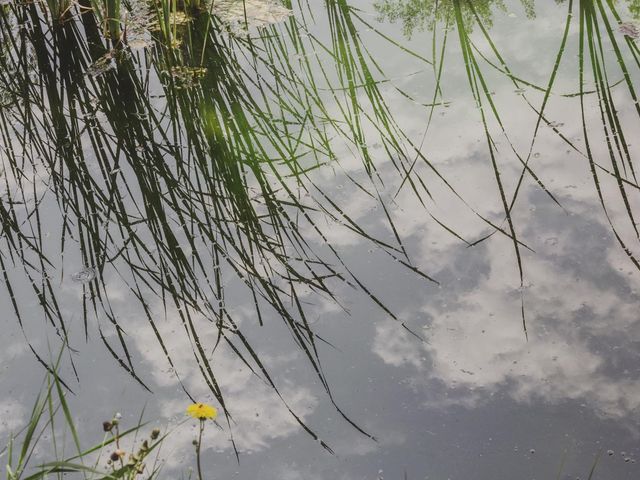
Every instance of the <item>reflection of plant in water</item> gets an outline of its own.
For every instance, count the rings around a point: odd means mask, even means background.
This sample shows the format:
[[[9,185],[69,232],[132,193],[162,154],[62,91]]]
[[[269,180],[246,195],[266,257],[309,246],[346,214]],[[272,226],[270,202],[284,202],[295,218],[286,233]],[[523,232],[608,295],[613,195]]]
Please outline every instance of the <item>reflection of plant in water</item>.
[[[292,411],[238,321],[228,303],[227,285],[234,284],[234,294],[250,299],[258,326],[271,315],[282,319],[322,385],[334,401],[320,364],[319,339],[308,324],[305,294],[339,304],[332,290],[336,284],[358,287],[390,316],[394,314],[354,275],[325,236],[317,218],[343,223],[423,277],[399,246],[376,239],[345,215],[322,190],[307,182],[310,172],[338,157],[331,139],[336,133],[344,137],[352,153],[362,159],[371,179],[371,196],[376,195],[375,168],[369,149],[371,133],[399,167],[405,156],[398,129],[380,93],[349,9],[340,2],[330,4],[336,47],[336,75],[328,62],[295,61],[293,57],[325,46],[305,33],[305,25],[292,22],[291,42],[280,42],[281,31],[274,29],[251,42],[263,48],[246,48],[245,40],[224,35],[224,24],[204,12],[178,28],[167,10],[158,13],[164,21],[152,47],[141,53],[107,42],[92,14],[47,31],[37,10],[16,4],[0,18],[0,28],[11,54],[0,58],[0,67],[17,75],[0,77],[0,86],[29,100],[0,111],[0,133],[7,144],[2,161],[9,175],[0,207],[3,223],[0,258],[4,284],[20,326],[25,323],[22,302],[29,291],[15,285],[29,284],[40,301],[44,317],[61,338],[90,337],[94,330],[111,355],[143,386],[127,337],[127,309],[111,300],[112,285],[124,290],[148,324],[177,382],[189,394],[159,327],[156,311],[172,317],[191,347],[195,366],[229,422],[229,413],[211,356],[216,348],[228,348],[252,371],[263,378],[307,432],[318,438]],[[54,276],[80,283],[81,332],[71,329]],[[35,50],[40,83],[30,82],[24,67],[29,53]],[[341,112],[328,112],[324,94],[339,102]],[[22,37],[8,34],[17,19],[24,27]],[[315,250],[322,243],[322,256]]]
[[[192,350],[194,363],[228,421],[230,417],[211,352],[223,344],[280,395],[277,385],[248,338],[248,321],[240,328],[228,287],[251,301],[257,325],[270,316],[280,317],[333,402],[332,394],[320,364],[319,338],[309,325],[305,294],[337,302],[334,285],[356,286],[395,320],[393,312],[355,275],[325,235],[317,218],[342,224],[418,274],[381,199],[382,182],[371,143],[375,139],[407,186],[423,204],[432,193],[413,167],[423,161],[439,179],[443,177],[394,120],[378,85],[388,81],[360,37],[358,12],[343,1],[332,0],[325,3],[331,41],[322,43],[306,29],[304,16],[290,18],[286,27],[248,40],[225,36],[222,21],[202,13],[178,27],[176,17],[163,2],[159,38],[144,52],[110,48],[92,15],[45,32],[36,10],[15,4],[0,17],[0,30],[8,55],[0,56],[2,71],[16,73],[0,77],[0,88],[25,100],[0,111],[6,190],[0,201],[2,224],[0,269],[20,325],[28,318],[21,312],[25,281],[37,296],[47,321],[63,339],[68,336],[68,315],[61,305],[54,275],[69,276],[68,259],[76,255],[76,281],[82,284],[81,310],[85,337],[96,329],[106,348],[128,372],[143,384],[129,349],[125,308],[112,301],[110,277],[115,277],[149,325],[177,381],[188,392],[157,322],[158,308],[181,329]],[[524,274],[519,252],[526,247],[511,216],[523,179],[529,176],[555,200],[533,171],[531,154],[539,127],[547,124],[546,111],[567,39],[573,9],[567,15],[567,27],[549,83],[543,88],[514,76],[488,32],[494,8],[505,8],[500,0],[379,1],[379,14],[393,20],[408,20],[407,30],[434,25],[438,21],[455,26],[470,90],[486,132],[488,169],[493,171],[504,215],[502,224],[478,214],[490,232],[476,244],[496,233],[509,238],[517,254],[521,285]],[[339,168],[335,137],[360,161],[370,183],[353,183],[360,191],[382,203],[394,241],[380,241],[345,213],[329,194],[316,185],[309,173],[328,163]],[[627,190],[637,188],[632,159],[621,139],[623,134],[597,39],[592,33],[603,13],[583,0],[581,33],[590,43],[580,51],[580,65],[592,62],[610,143],[615,149],[611,168],[598,163],[589,152],[580,152],[591,162],[597,187],[602,176],[614,176],[628,205]],[[490,68],[500,71],[535,112],[538,120],[528,154],[521,155],[513,146],[485,74]],[[446,41],[453,29],[434,32],[434,58],[430,61],[399,47],[434,68],[436,79],[430,116],[442,100]],[[514,189],[503,178],[503,164],[510,159],[522,172]],[[37,58],[38,83],[30,81],[28,66],[32,50]],[[525,85],[545,95],[541,103],[535,106],[524,93]],[[498,159],[497,137],[505,137],[509,148]],[[17,19],[24,30],[20,37],[9,34]],[[46,240],[52,222],[57,242]],[[202,337],[213,332],[215,340],[206,345]],[[289,409],[304,429],[318,437]],[[532,1],[522,1],[531,16]],[[636,96],[627,73],[627,88]],[[439,221],[446,230],[471,245]],[[463,198],[443,179],[455,196]]]
[[[447,19],[451,20],[455,15],[455,0],[376,0],[374,5],[381,19],[393,22],[402,22],[405,35],[410,36],[415,30],[426,28],[433,29],[436,23]],[[473,8],[484,24],[490,27],[494,9],[507,10],[503,0],[468,0],[473,2]],[[465,25],[473,25],[475,15],[463,1],[463,18]],[[534,0],[520,0],[525,9],[527,16],[532,17],[534,13]]]
[[[450,27],[454,24],[461,51],[469,87],[485,131],[489,164],[493,171],[503,210],[505,229],[491,232],[489,237],[498,231],[510,237],[517,259],[522,292],[525,272],[521,251],[529,248],[518,236],[519,229],[513,218],[513,209],[520,195],[524,177],[530,177],[555,203],[560,204],[553,191],[546,186],[535,172],[535,158],[533,149],[541,129],[546,125],[589,164],[598,197],[607,219],[621,247],[635,266],[640,268],[636,253],[628,245],[635,245],[639,237],[632,204],[638,189],[633,156],[624,138],[633,119],[621,122],[612,92],[616,86],[618,91],[626,89],[625,93],[640,115],[635,88],[627,61],[638,65],[638,46],[627,36],[625,42],[630,56],[628,61],[623,53],[624,44],[619,41],[615,24],[622,25],[622,20],[614,2],[601,0],[555,1],[567,4],[568,12],[565,18],[565,29],[547,86],[538,86],[515,74],[490,33],[492,7],[505,9],[503,2],[461,0],[431,1],[403,1],[383,0],[376,5],[382,18],[404,21],[406,33],[426,25],[433,29],[433,50],[441,44],[440,61],[433,101],[442,96],[441,88]],[[555,88],[558,73],[563,60],[573,20],[580,17],[579,70],[575,77],[580,79],[580,92],[566,96],[580,98],[585,149],[581,149],[565,136],[547,116],[547,108],[551,100],[559,94]],[[528,150],[520,151],[510,137],[512,133],[503,119],[504,113],[493,98],[494,92],[487,73],[492,70],[500,72],[536,115],[537,119]],[[608,146],[610,166],[597,161],[591,150],[593,131],[587,127],[586,102],[593,93],[598,96],[602,122],[600,126],[603,136],[599,139]],[[619,234],[621,227],[611,219],[608,203],[614,200],[602,194],[603,175],[612,176],[617,184],[628,221],[634,235],[628,239]],[[521,170],[514,189],[510,191],[504,179],[503,166],[510,157]],[[596,91],[585,90],[585,73],[589,65],[592,70]],[[495,144],[497,136],[503,137],[508,146],[507,152],[499,154]],[[544,94],[539,104],[528,95],[527,88]],[[533,16],[533,2],[522,2],[528,14]],[[612,47],[609,55],[602,54],[606,40]],[[526,332],[524,297],[522,297],[522,320]],[[616,74],[620,79],[614,84],[611,78]],[[614,58],[618,61],[608,66],[609,58]],[[614,73],[616,63],[620,70]],[[484,241],[488,236],[475,242]]]

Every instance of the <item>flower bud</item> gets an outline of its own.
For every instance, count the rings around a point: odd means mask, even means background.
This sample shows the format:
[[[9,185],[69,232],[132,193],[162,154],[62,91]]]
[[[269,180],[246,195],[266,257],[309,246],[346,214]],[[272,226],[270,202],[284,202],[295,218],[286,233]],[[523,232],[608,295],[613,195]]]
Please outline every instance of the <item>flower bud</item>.
[[[113,462],[120,460],[124,455],[124,452],[118,449],[111,453],[110,458]]]
[[[112,430],[113,426],[112,422],[108,421],[104,421],[102,425],[105,432],[109,432]]]

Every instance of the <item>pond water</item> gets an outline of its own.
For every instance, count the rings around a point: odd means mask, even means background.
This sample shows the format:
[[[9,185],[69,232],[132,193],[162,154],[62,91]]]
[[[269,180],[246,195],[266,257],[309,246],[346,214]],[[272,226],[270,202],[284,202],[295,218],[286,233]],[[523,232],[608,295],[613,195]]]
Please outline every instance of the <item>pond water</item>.
[[[217,423],[208,425],[201,443],[205,479],[631,479],[640,476],[640,259],[638,162],[640,61],[637,1],[343,0],[280,2],[218,1],[191,17],[140,3],[122,4],[126,36],[119,43],[104,37],[100,23],[82,8],[54,28],[42,4],[2,2],[0,35],[0,246],[2,333],[0,337],[0,437],[3,446],[27,421],[47,370],[57,367],[82,444],[100,443],[103,423],[119,411],[124,426],[135,426],[141,417],[168,434],[159,455],[163,477],[194,476],[197,421],[186,419],[185,408],[197,400],[219,408]],[[52,459],[51,435],[40,438],[35,464]]]

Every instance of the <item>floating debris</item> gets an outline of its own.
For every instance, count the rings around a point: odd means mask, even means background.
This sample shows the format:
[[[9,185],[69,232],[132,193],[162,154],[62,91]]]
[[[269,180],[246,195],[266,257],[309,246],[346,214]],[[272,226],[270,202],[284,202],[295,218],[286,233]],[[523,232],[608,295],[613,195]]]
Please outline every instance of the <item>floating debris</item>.
[[[87,283],[95,279],[96,275],[96,270],[91,267],[87,267],[73,274],[71,278],[74,282],[81,283]]]
[[[95,78],[100,76],[110,70],[115,68],[115,51],[111,50],[99,58],[87,68],[86,73],[91,76]]]
[[[636,39],[640,37],[640,29],[636,23],[630,22],[623,22],[619,24],[619,31],[624,35],[633,39]]]
[[[174,66],[169,72],[176,84],[176,88],[190,88],[197,84],[198,81],[206,75],[207,69],[200,67]]]
[[[171,27],[181,27],[189,24],[194,18],[182,11],[178,11],[176,12],[170,12],[168,16],[167,25]],[[148,29],[153,32],[159,32],[163,29],[160,23],[156,20],[148,24]],[[180,42],[176,39],[174,41],[176,47]]]
[[[155,14],[151,12],[150,8],[146,3],[138,1],[133,1],[125,15],[126,44],[131,50],[135,50],[149,47],[152,43],[149,32],[153,25]]]
[[[149,47],[151,44],[150,40],[145,39],[141,38],[135,38],[137,39],[129,40],[127,41],[127,45],[131,50],[135,50],[142,49]]]
[[[219,0],[214,3],[213,13],[228,26],[233,34],[245,36],[250,28],[258,28],[281,22],[292,15],[292,11],[273,0]]]
[[[182,25],[186,25],[190,23],[193,19],[190,15],[182,11],[177,11],[175,12],[170,12],[169,17],[169,23],[173,26],[174,24],[179,26]]]

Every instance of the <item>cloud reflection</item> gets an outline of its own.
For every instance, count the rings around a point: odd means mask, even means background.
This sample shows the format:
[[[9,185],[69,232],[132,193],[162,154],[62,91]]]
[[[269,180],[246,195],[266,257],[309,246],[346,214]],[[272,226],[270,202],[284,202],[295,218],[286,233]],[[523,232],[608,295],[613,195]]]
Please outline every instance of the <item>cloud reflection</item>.
[[[389,321],[377,326],[373,350],[387,365],[413,367],[419,385],[428,386],[433,379],[443,383],[452,394],[445,400],[473,406],[488,400],[497,391],[505,391],[516,401],[558,403],[568,400],[585,402],[600,415],[621,418],[640,408],[640,384],[637,367],[637,343],[640,339],[640,300],[637,275],[628,274],[627,263],[611,264],[611,251],[619,249],[607,228],[593,219],[588,205],[563,199],[575,214],[568,216],[547,203],[540,194],[530,194],[530,201],[538,208],[529,211],[523,238],[532,239],[537,253],[527,258],[524,295],[529,327],[529,342],[524,338],[520,316],[520,293],[514,286],[512,257],[505,254],[505,241],[485,241],[478,250],[450,246],[440,251],[445,266],[436,274],[438,278],[448,279],[439,295],[428,299],[420,310],[429,320],[423,325],[424,345]],[[484,267],[464,270],[464,280],[454,268],[462,262],[475,263]]]
[[[232,420],[230,432],[221,413],[217,420],[225,429],[210,428],[205,432],[207,448],[218,450],[230,448],[231,434],[240,452],[253,452],[265,449],[275,440],[299,432],[300,426],[270,385],[253,373],[232,350],[221,343],[208,358],[212,365]],[[148,340],[154,335],[150,325],[139,323],[133,337],[151,377],[156,385],[162,389],[158,391],[160,414],[166,418],[179,422],[184,418],[183,413],[187,399],[180,389],[178,380],[169,366],[160,347]],[[185,332],[176,332],[176,328],[181,322],[177,312],[168,312],[165,319],[157,323],[157,327],[173,360],[175,368],[187,389],[199,401],[215,402],[194,359],[191,342]],[[284,380],[278,383],[281,394],[293,411],[304,421],[314,410],[319,402],[309,388]],[[298,353],[287,351],[281,354],[263,354],[259,357],[271,372],[285,371],[300,361]],[[203,349],[211,351],[216,342],[217,332],[215,325],[194,313],[194,321]],[[183,431],[178,442],[185,454],[191,448],[192,432]]]

